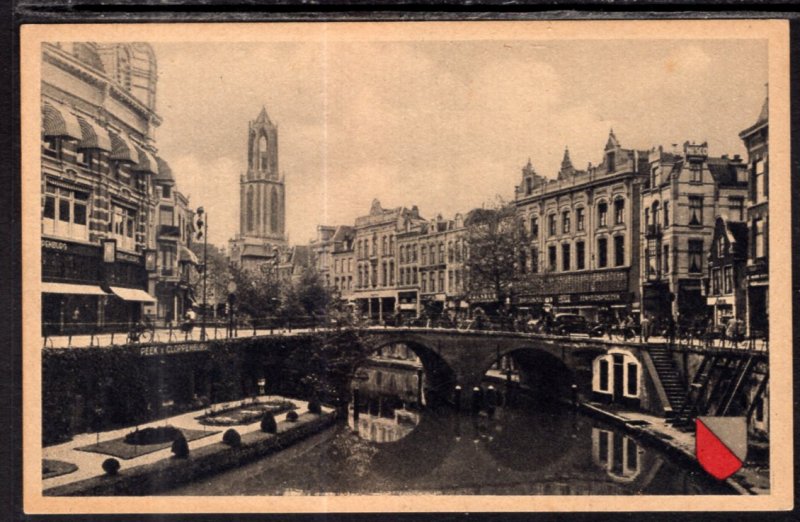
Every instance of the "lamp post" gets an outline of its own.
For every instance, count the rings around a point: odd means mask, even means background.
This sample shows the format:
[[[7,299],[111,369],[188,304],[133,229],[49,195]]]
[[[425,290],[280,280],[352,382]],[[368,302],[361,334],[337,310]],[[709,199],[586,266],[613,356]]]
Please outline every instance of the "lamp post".
[[[206,341],[206,321],[207,299],[206,285],[207,277],[207,221],[208,219],[203,207],[198,207],[197,212],[197,237],[203,239],[203,276],[202,280],[203,296],[201,323],[201,330],[200,337],[201,341]]]

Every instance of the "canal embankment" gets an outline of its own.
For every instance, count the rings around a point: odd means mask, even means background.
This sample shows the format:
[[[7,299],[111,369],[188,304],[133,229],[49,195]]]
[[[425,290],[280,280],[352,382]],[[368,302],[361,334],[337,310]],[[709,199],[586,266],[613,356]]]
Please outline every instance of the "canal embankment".
[[[306,411],[299,414],[296,420],[285,419],[278,422],[275,433],[266,433],[256,429],[245,431],[241,434],[239,444],[226,444],[218,434],[214,441],[192,448],[191,442],[188,457],[182,458],[170,455],[169,448],[158,452],[144,463],[128,467],[124,464],[116,474],[103,473],[98,465],[93,470],[95,474],[87,478],[76,477],[72,481],[67,475],[60,485],[49,487],[45,484],[44,496],[151,495],[241,466],[277,452],[326,429],[336,423],[337,413],[325,407],[319,415]]]
[[[670,425],[664,418],[636,411],[617,408],[611,409],[606,405],[590,402],[581,402],[578,406],[580,411],[618,427],[638,439],[659,449],[687,465],[700,470],[695,453],[695,433],[682,431]],[[741,495],[764,495],[770,493],[770,476],[768,467],[759,463],[747,462],[740,470],[724,482]]]

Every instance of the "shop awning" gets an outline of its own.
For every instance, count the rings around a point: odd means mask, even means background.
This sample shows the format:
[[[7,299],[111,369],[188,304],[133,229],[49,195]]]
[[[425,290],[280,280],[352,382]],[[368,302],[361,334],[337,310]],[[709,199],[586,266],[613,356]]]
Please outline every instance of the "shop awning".
[[[143,172],[148,172],[158,176],[159,171],[157,162],[154,155],[148,151],[136,146],[136,150],[138,154],[138,160],[133,169],[134,171]]]
[[[112,287],[109,288],[116,296],[126,301],[145,302],[153,303],[157,300],[146,292],[144,290],[119,287]]]
[[[43,105],[43,132],[45,136],[72,138],[78,140],[82,138],[81,128],[78,121],[77,117],[68,111],[65,107],[52,105],[46,102]]]
[[[82,135],[78,148],[83,149],[96,149],[108,152],[112,151],[111,139],[107,130],[103,128],[91,121],[78,117],[78,121]]]
[[[99,286],[63,283],[43,282],[41,285],[42,293],[64,294],[85,295],[109,295]]]
[[[179,262],[189,262],[195,265],[200,265],[199,261],[195,253],[185,246],[181,245],[179,252]]]
[[[135,163],[139,160],[137,152],[134,145],[125,135],[112,132],[110,132],[112,151],[110,155],[110,159]]]

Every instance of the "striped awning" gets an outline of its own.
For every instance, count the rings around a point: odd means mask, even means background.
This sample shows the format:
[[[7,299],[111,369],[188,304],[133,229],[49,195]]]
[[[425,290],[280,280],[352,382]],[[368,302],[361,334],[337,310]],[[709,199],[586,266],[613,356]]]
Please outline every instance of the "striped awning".
[[[200,265],[199,260],[195,254],[187,247],[183,245],[180,245],[179,254],[179,262],[187,262],[196,265]]]
[[[96,149],[108,152],[112,151],[111,139],[107,130],[93,122],[85,119],[81,117],[77,117],[81,129],[82,137],[78,146],[79,149]]]
[[[48,102],[44,102],[43,107],[43,131],[45,136],[70,138],[78,140],[82,138],[82,132],[77,117],[71,113],[63,106],[56,106]]]
[[[157,162],[154,155],[148,151],[136,146],[136,150],[138,154],[138,162],[133,168],[134,171],[141,172],[146,172],[158,175],[159,171]]]
[[[118,134],[114,132],[110,132],[112,150],[109,159],[137,163],[139,159],[134,144],[123,134]]]

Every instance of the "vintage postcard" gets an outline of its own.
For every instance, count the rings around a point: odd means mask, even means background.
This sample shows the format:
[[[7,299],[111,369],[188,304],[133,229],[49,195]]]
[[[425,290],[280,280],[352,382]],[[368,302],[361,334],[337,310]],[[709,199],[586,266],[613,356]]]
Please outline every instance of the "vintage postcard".
[[[30,513],[309,512],[410,511],[776,510],[792,508],[791,297],[789,260],[789,23],[776,20],[584,21],[28,25],[21,28],[24,347],[24,509]]]

